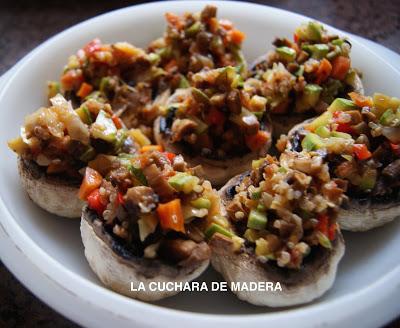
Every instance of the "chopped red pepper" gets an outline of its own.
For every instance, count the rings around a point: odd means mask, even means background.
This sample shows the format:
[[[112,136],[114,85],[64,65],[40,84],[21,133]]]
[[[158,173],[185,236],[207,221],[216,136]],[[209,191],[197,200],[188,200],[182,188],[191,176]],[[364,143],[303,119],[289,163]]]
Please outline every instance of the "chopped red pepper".
[[[124,205],[125,203],[125,201],[121,192],[118,192],[117,197],[117,204],[119,204]]]
[[[339,123],[336,128],[336,131],[340,132],[347,133],[351,134],[353,131],[353,129],[351,125],[347,123]]]
[[[259,130],[256,134],[252,135],[248,135],[245,140],[246,144],[252,151],[256,151],[260,149],[265,146],[265,145],[271,136],[265,131]]]
[[[316,78],[315,82],[316,84],[320,84],[326,80],[330,75],[332,70],[332,66],[330,62],[326,59],[325,58],[321,61],[316,73]]]
[[[353,133],[353,129],[351,125],[348,123],[340,123],[340,115],[344,112],[339,111],[335,111],[333,114],[334,121],[337,123],[336,131],[345,133],[349,133],[349,134]]]
[[[63,74],[61,78],[61,82],[63,89],[68,91],[71,90],[77,90],[81,85],[84,80],[84,78],[81,71],[80,70],[70,69],[72,70],[68,70],[65,74]]]
[[[101,43],[100,39],[96,38],[95,39],[89,42],[83,49],[85,52],[87,56],[91,56],[97,51],[101,49]]]
[[[396,144],[390,143],[390,146],[393,152],[396,156],[400,156],[400,144]]]
[[[174,153],[168,152],[164,152],[165,155],[169,160],[171,163],[176,156]]]
[[[365,160],[371,158],[372,155],[365,144],[354,144],[353,147],[353,151],[358,159],[363,160]]]
[[[328,229],[329,219],[327,215],[326,214],[322,214],[318,216],[318,223],[316,229],[322,233],[326,236],[328,236]]]
[[[98,215],[102,215],[107,206],[107,204],[106,200],[104,200],[100,193],[100,189],[96,189],[92,191],[87,198],[87,200],[89,208],[90,208],[96,211]]]
[[[298,43],[299,38],[297,34],[295,33],[294,32],[293,39],[295,43]]]
[[[329,226],[328,235],[329,240],[333,241],[334,240],[336,235],[337,225],[338,224],[334,223]]]
[[[342,80],[345,78],[350,68],[350,64],[351,64],[350,58],[349,58],[342,56],[337,56],[337,57],[333,59],[332,64],[331,77],[335,79]]]
[[[121,129],[123,126],[122,120],[117,116],[114,114],[113,116],[112,114],[112,119],[117,129]]]

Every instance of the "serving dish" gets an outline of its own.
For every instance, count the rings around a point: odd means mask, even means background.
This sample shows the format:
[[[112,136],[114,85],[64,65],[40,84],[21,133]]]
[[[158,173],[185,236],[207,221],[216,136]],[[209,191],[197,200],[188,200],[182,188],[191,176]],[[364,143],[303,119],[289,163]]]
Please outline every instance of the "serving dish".
[[[210,320],[223,326],[241,326],[244,322],[289,325],[297,318],[300,326],[323,324],[350,326],[355,318],[363,326],[375,326],[383,323],[399,313],[399,305],[393,301],[399,292],[400,270],[398,265],[399,257],[396,246],[400,224],[396,222],[378,230],[362,235],[345,233],[348,250],[340,269],[338,278],[332,290],[318,302],[299,308],[273,312],[265,308],[252,307],[237,300],[228,292],[220,293],[213,292],[192,294],[188,293],[159,302],[155,306],[130,300],[104,289],[90,271],[83,257],[83,251],[79,236],[79,225],[75,222],[60,221],[54,222],[49,215],[38,209],[28,201],[18,184],[14,158],[6,149],[6,140],[10,138],[24,116],[45,102],[44,81],[56,78],[71,49],[77,49],[88,40],[98,36],[106,41],[125,40],[143,46],[163,29],[162,13],[171,10],[179,12],[199,10],[205,2],[185,2],[173,3],[165,2],[133,7],[96,18],[64,32],[50,40],[30,54],[15,70],[0,94],[0,102],[3,108],[2,130],[3,160],[1,164],[4,176],[1,193],[2,229],[2,259],[36,294],[59,311],[85,326],[100,326],[112,324],[127,326],[135,323],[144,326],[156,326],[158,322],[166,320],[170,325],[187,321],[193,326],[199,326]],[[221,16],[230,18],[249,36],[243,48],[250,61],[266,50],[275,35],[287,35],[306,18],[276,9],[235,2],[218,4]],[[395,95],[400,78],[399,72],[389,63],[385,61],[359,42],[355,41],[352,58],[358,68],[363,71],[367,93],[376,90]],[[12,242],[17,246],[17,254],[26,259],[19,261],[12,258]],[[220,278],[210,270],[202,279],[209,282]],[[143,24],[149,24],[150,28],[138,35],[131,32]],[[261,43],[257,31],[261,28],[269,31]],[[30,266],[34,267],[32,276],[23,275]],[[366,244],[367,239],[375,242]],[[66,297],[59,298],[59,292]],[[134,22],[132,16],[138,17]],[[24,91],[24,97],[19,96]]]

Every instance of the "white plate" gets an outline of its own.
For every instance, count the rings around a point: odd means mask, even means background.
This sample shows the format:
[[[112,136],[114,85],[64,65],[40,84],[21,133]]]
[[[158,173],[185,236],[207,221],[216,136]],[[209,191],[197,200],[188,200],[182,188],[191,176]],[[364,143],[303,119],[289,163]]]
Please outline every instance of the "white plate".
[[[126,40],[142,46],[162,33],[164,26],[163,13],[167,11],[179,12],[200,10],[205,2],[163,2],[137,6],[113,12],[82,23],[54,37],[36,49],[17,65],[7,80],[0,93],[1,118],[0,122],[1,154],[0,168],[2,175],[0,194],[0,251],[2,260],[19,279],[40,298],[58,311],[82,325],[93,327],[107,327],[111,325],[122,327],[140,326],[145,327],[184,325],[199,327],[212,323],[221,327],[240,327],[244,325],[268,324],[289,327],[295,322],[297,326],[355,326],[379,326],[400,313],[400,305],[397,298],[400,293],[400,255],[398,251],[400,222],[395,222],[384,227],[364,234],[345,233],[347,248],[345,257],[340,265],[337,279],[331,291],[318,301],[301,307],[279,310],[255,307],[239,301],[229,293],[184,293],[153,305],[129,299],[103,288],[89,268],[84,258],[79,232],[79,222],[55,218],[34,206],[18,184],[15,156],[6,148],[6,141],[16,135],[24,116],[46,103],[44,82],[49,79],[57,79],[68,55],[96,36],[107,42]],[[284,35],[290,36],[295,27],[307,19],[302,16],[268,7],[236,2],[218,3],[220,16],[232,19],[248,36],[244,48],[247,59],[252,60],[269,48],[273,37]],[[397,94],[400,83],[400,74],[390,62],[386,61],[357,40],[353,40],[352,63],[364,72],[364,79],[367,92],[380,91],[393,95]],[[201,278],[209,281],[219,278],[210,270]]]

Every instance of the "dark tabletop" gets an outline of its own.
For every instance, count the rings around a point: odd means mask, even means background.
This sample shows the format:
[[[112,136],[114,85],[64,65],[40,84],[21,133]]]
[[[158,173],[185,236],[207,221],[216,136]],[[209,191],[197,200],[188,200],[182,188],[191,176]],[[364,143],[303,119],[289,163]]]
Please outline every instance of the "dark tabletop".
[[[53,35],[83,20],[108,11],[147,1],[100,0],[94,1],[90,0],[36,1],[0,0],[0,75],[8,70],[21,58],[35,47]],[[371,39],[395,51],[400,54],[400,1],[396,0],[362,1],[336,0],[309,0],[305,1],[293,0],[283,0],[281,1],[253,1],[303,14],[314,18],[343,30]],[[0,261],[0,327],[78,327],[57,313],[40,301],[18,282]],[[400,318],[387,327],[400,327]]]

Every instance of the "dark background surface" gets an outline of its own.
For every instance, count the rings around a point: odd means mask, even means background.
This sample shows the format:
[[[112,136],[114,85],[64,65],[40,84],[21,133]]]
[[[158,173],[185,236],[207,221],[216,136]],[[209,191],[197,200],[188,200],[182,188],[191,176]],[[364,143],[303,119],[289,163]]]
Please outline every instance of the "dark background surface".
[[[8,1],[0,0],[0,75],[5,72],[32,49],[50,37],[83,20],[112,10],[147,1],[98,0],[30,1]],[[288,10],[309,16],[341,29],[373,40],[395,51],[400,54],[400,1],[396,0],[362,1],[336,0],[285,0],[281,1],[252,1]],[[0,261],[0,328],[17,327],[78,327],[54,311],[35,297],[15,279]],[[400,318],[387,327],[400,327]]]

